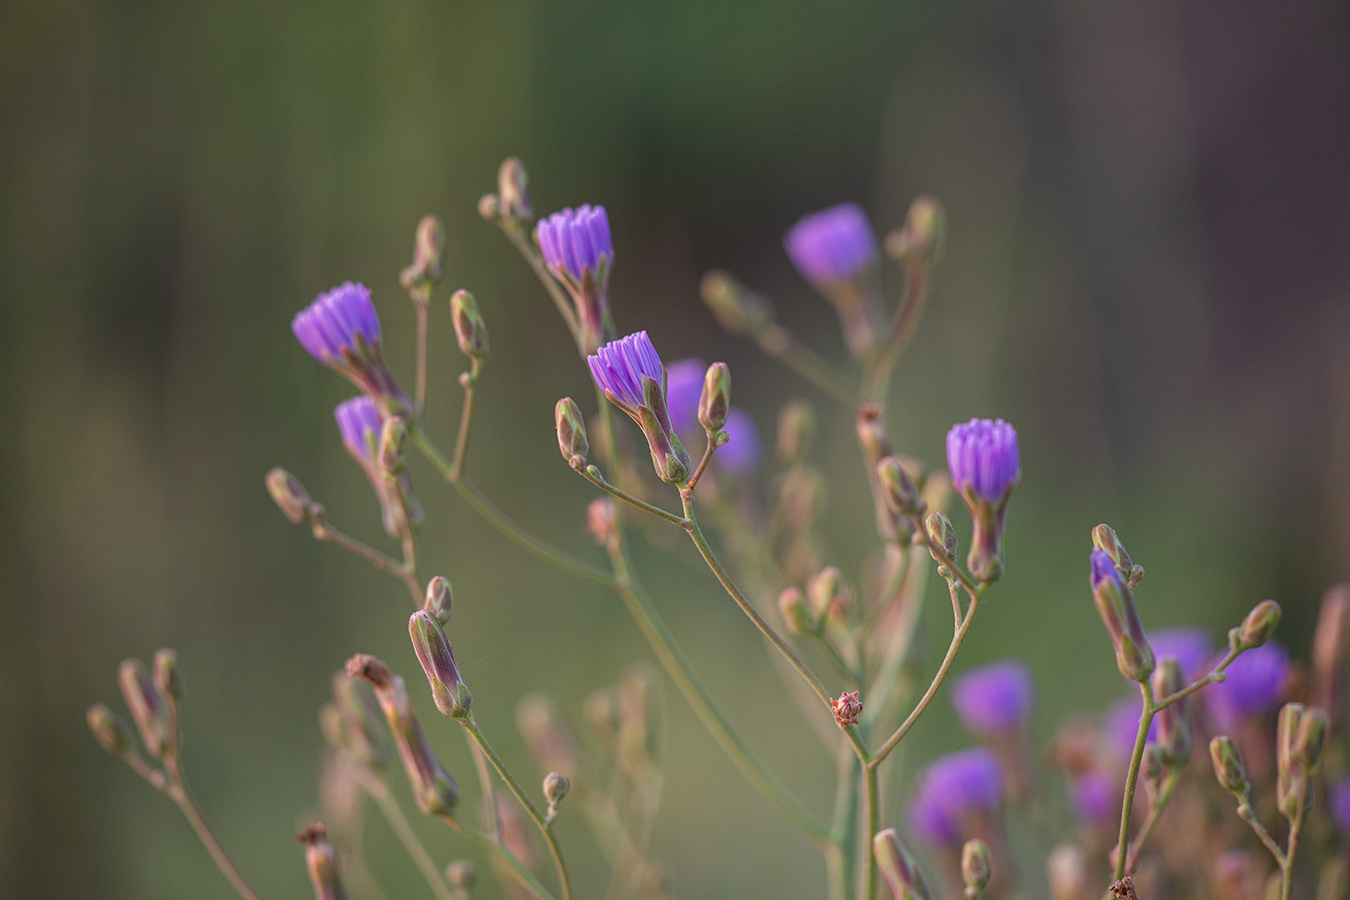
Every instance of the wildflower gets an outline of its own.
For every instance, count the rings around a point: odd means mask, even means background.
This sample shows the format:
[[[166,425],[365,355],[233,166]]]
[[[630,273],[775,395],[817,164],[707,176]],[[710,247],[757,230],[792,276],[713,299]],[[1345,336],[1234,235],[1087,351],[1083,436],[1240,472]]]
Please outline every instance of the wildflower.
[[[687,480],[691,470],[689,458],[672,425],[666,399],[667,373],[646,332],[642,331],[602,346],[587,361],[596,383],[610,400],[638,424],[648,442],[654,466],[659,477],[669,483],[682,484]]]
[[[802,217],[784,236],[784,247],[794,266],[836,307],[850,351],[856,356],[864,357],[873,349],[880,322],[880,302],[874,279],[878,257],[877,240],[865,213],[857,204],[845,203]]]
[[[575,210],[568,208],[540,220],[537,227],[537,240],[546,265],[572,295],[584,349],[591,353],[604,341],[612,336],[613,328],[608,303],[608,281],[614,253],[607,215],[603,206],[582,205]]]
[[[687,358],[675,362],[667,367],[667,387],[666,394],[671,420],[677,432],[690,437],[700,430],[698,419],[698,408],[708,365],[700,358]]]
[[[1289,655],[1283,647],[1274,643],[1267,644],[1244,652],[1225,669],[1226,679],[1206,689],[1209,709],[1220,731],[1235,731],[1243,720],[1261,717],[1275,712],[1283,699],[1286,678],[1289,670]]]
[[[292,322],[292,330],[304,349],[317,360],[345,377],[379,403],[384,415],[404,413],[412,409],[412,404],[395,381],[382,358],[380,325],[368,288],[358,283],[347,282],[319,295],[309,306],[297,313]]]
[[[963,673],[953,681],[952,703],[963,726],[977,736],[1005,735],[1017,731],[1025,720],[1033,702],[1034,690],[1030,673],[1026,666],[1018,660],[1009,659],[997,662]]]
[[[985,748],[972,748],[942,757],[930,764],[920,775],[916,794],[909,807],[909,817],[912,829],[930,843],[958,845],[968,830],[965,826],[966,820],[994,813],[998,808],[1002,794],[1002,778],[997,755]]]
[[[1120,812],[1118,804],[1120,793],[1113,779],[1102,770],[1090,769],[1071,778],[1069,784],[1069,798],[1072,809],[1080,822],[1092,828],[1108,828],[1118,819]]]
[[[1329,788],[1329,807],[1331,815],[1343,837],[1350,837],[1350,777],[1345,777]]]
[[[1155,658],[1139,619],[1130,588],[1114,562],[1105,551],[1094,549],[1091,554],[1091,584],[1094,602],[1111,639],[1115,651],[1118,667],[1125,677],[1141,683],[1148,678],[1155,666]]]
[[[722,430],[728,437],[727,441],[719,448],[713,459],[714,463],[731,474],[741,474],[753,471],[757,464],[760,453],[760,440],[753,421],[748,412],[740,408],[730,408]]]
[[[384,528],[391,537],[400,538],[407,535],[409,528],[421,522],[421,510],[412,491],[409,475],[406,470],[390,480],[379,464],[378,449],[383,426],[380,410],[374,400],[369,397],[354,397],[336,406],[334,413],[345,449],[365,472],[377,495],[381,506]]]
[[[948,433],[946,444],[947,462],[955,491],[962,497],[971,512],[974,525],[971,548],[967,562],[971,573],[984,582],[993,581],[1000,577],[1004,568],[1002,540],[1004,513],[1013,488],[1020,478],[1020,458],[1017,433],[1014,428],[1003,420],[973,419],[967,423],[954,425]]]

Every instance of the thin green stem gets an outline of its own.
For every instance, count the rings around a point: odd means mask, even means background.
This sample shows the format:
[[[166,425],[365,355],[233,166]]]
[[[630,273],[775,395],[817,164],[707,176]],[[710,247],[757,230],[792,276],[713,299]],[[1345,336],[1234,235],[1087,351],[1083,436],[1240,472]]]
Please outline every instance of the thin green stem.
[[[1286,865],[1287,858],[1285,852],[1274,840],[1259,820],[1249,802],[1244,800],[1239,803],[1237,810],[1239,817],[1246,821],[1269,851],[1271,852],[1279,867],[1283,870]]]
[[[875,766],[866,765],[866,760],[859,760],[863,763],[864,793],[864,814],[865,828],[861,843],[863,854],[861,877],[862,885],[859,895],[860,900],[872,900],[876,893],[876,870],[872,837],[879,831],[880,812],[879,807],[878,772]]]
[[[686,527],[686,519],[638,498],[610,483],[604,478],[598,467],[590,465],[576,470],[583,478],[614,496],[644,511],[682,528]]]
[[[500,841],[502,837],[502,828],[489,764],[483,751],[470,734],[466,731],[466,739],[472,755],[476,772],[487,808],[487,831]]]
[[[420,840],[384,781],[367,770],[358,770],[357,780],[361,787],[374,801],[435,895],[440,900],[454,900],[437,866]]]
[[[698,482],[710,461],[714,452],[718,448],[717,437],[720,432],[705,428],[706,441],[704,453],[699,463],[685,485],[681,489],[681,496],[691,496]]]
[[[218,867],[239,895],[247,900],[259,900],[259,897],[247,882],[229,857],[224,848],[205,820],[192,796],[175,752],[164,758],[167,781],[160,789],[178,805]]]
[[[441,815],[440,818],[454,831],[469,838],[482,846],[505,864],[519,883],[539,900],[557,900],[554,896],[522,862],[510,850],[483,831],[450,815]]]
[[[1137,783],[1148,735],[1156,710],[1149,681],[1145,680],[1139,684],[1143,703],[1139,726],[1125,784],[1113,882],[1123,878],[1126,870],[1129,829]]]
[[[1225,670],[1243,651],[1230,648],[1228,652],[1215,666],[1213,670],[1205,676],[1184,688],[1159,700],[1155,701],[1154,705],[1156,709],[1163,709],[1211,684],[1223,681],[1226,677]]]
[[[1290,900],[1293,886],[1293,876],[1295,859],[1304,819],[1305,810],[1300,810],[1299,815],[1291,821],[1287,844],[1287,850],[1281,868],[1281,887],[1280,900]]]
[[[474,406],[475,387],[480,373],[480,360],[476,357],[472,357],[470,371],[461,375],[461,383],[464,389],[464,396],[453,460],[450,465],[456,481],[463,472],[468,445]]]
[[[970,602],[960,626],[956,631],[942,662],[930,685],[906,719],[873,755],[869,764],[872,768],[878,766],[900,742],[914,725],[935,696],[942,684],[973,622],[982,598],[982,590],[972,592]]]
[[[852,900],[856,886],[854,875],[857,858],[858,830],[858,792],[855,784],[859,766],[859,758],[851,745],[841,742],[839,746],[836,792],[831,833],[832,844],[825,849],[830,900]]]
[[[471,715],[462,719],[458,719],[490,762],[509,789],[535,822],[548,847],[557,871],[563,900],[571,900],[571,886],[565,861],[561,849],[551,828],[545,824],[545,818],[491,746]]]
[[[422,601],[421,592],[414,572],[410,570],[406,562],[401,562],[338,530],[325,520],[314,524],[312,532],[315,539],[332,543],[365,560],[375,567],[391,574],[403,581],[408,587],[415,604]]]
[[[1135,839],[1130,846],[1126,868],[1126,873],[1132,873],[1136,866],[1142,847],[1150,836],[1172,796],[1180,775],[1180,769],[1172,768],[1169,772],[1157,797],[1151,807]]]
[[[853,409],[857,406],[858,388],[852,380],[822,356],[799,342],[782,326],[772,325],[755,335],[755,340],[766,354],[778,360],[801,377],[841,402],[846,408]]]

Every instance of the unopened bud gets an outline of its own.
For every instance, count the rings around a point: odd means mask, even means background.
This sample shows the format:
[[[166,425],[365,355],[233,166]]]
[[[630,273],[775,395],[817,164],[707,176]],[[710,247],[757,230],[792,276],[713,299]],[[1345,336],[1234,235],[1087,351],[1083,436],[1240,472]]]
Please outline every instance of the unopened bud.
[[[446,626],[451,615],[452,607],[452,589],[448,578],[441,576],[434,576],[428,583],[425,596],[424,610],[436,618],[442,627]]]
[[[106,704],[98,703],[91,706],[86,713],[88,726],[99,744],[107,751],[115,755],[120,755],[131,751],[132,736],[128,727]]]
[[[339,875],[336,851],[327,836],[326,829],[323,823],[316,823],[297,836],[297,840],[306,846],[306,863],[316,900],[346,900],[347,895]]]
[[[1113,645],[1119,670],[1127,678],[1142,683],[1147,680],[1155,667],[1155,657],[1145,634],[1128,584],[1106,552],[1095,548],[1091,555],[1090,581],[1094,602]]]
[[[570,780],[562,773],[554,771],[547,774],[543,781],[542,789],[547,802],[552,806],[557,805],[566,797],[570,790]]]
[[[585,462],[589,447],[585,421],[575,401],[569,397],[564,397],[558,401],[555,407],[555,424],[560,451],[564,459],[576,469]]]
[[[168,720],[165,702],[153,682],[149,671],[143,662],[137,659],[126,659],[119,668],[118,681],[124,700],[136,725],[147,753],[156,759],[162,756],[168,744]]]
[[[1066,843],[1059,845],[1052,850],[1047,860],[1047,870],[1051,900],[1089,900],[1088,871],[1084,850],[1073,844]]]
[[[1341,721],[1345,711],[1344,703],[1347,660],[1350,656],[1350,585],[1342,584],[1331,588],[1324,596],[1314,633],[1312,656],[1311,691],[1310,704],[1328,712],[1334,730]]]
[[[1190,710],[1190,697],[1184,697],[1157,712],[1158,742],[1169,764],[1181,767],[1189,760],[1192,750]],[[1178,692],[1186,686],[1184,673],[1176,659],[1168,657],[1159,661],[1151,677],[1152,689],[1155,697],[1160,699]]]
[[[522,162],[517,157],[507,157],[499,167],[497,203],[500,216],[518,225],[527,225],[533,218],[533,208],[529,185],[528,175]]]
[[[443,714],[460,718],[467,716],[472,705],[472,697],[466,685],[462,682],[451,645],[438,619],[424,609],[414,613],[409,620],[409,630],[415,652],[429,682],[436,706]]]
[[[1133,562],[1116,532],[1108,525],[1103,523],[1094,527],[1092,531],[1092,540],[1095,547],[1105,552],[1123,574],[1128,576],[1133,567]]]
[[[730,375],[729,368],[724,362],[715,362],[707,369],[698,408],[698,420],[705,429],[715,433],[725,425],[730,407]]]
[[[777,451],[780,461],[788,467],[801,463],[809,452],[815,431],[815,417],[808,402],[799,398],[790,401],[782,407],[778,417],[776,437]]]
[[[452,888],[465,893],[472,891],[477,884],[477,873],[474,864],[466,859],[452,861],[446,866],[445,873],[446,881]]]
[[[1318,765],[1325,747],[1329,726],[1326,711],[1315,708],[1307,708],[1302,715],[1299,728],[1292,748],[1294,757],[1311,773]]]
[[[841,693],[839,697],[830,701],[830,707],[837,725],[842,729],[857,723],[859,714],[863,711],[863,704],[861,700],[859,691]]]
[[[500,224],[501,220],[500,209],[500,202],[497,195],[489,193],[482,196],[479,201],[477,208],[480,216],[488,222],[496,224]]]
[[[1144,783],[1145,791],[1151,807],[1156,807],[1162,792],[1164,782],[1169,770],[1169,762],[1164,748],[1155,743],[1148,743],[1145,748],[1144,754],[1141,760],[1141,779]]]
[[[434,215],[426,215],[419,221],[415,234],[414,251],[412,264],[404,269],[400,276],[400,283],[405,289],[413,293],[418,302],[425,303],[428,295],[426,291],[441,280],[443,276],[446,245],[446,229],[441,219]]]
[[[1221,786],[1240,801],[1245,803],[1250,794],[1250,787],[1241,758],[1232,740],[1228,736],[1220,735],[1210,741],[1210,752],[1216,777]]]
[[[725,331],[734,335],[747,335],[756,337],[773,323],[773,308],[765,298],[751,292],[722,270],[712,270],[705,274],[700,284],[700,292],[703,300]]]
[[[153,681],[161,696],[174,703],[180,703],[183,698],[183,690],[182,675],[176,652],[170,648],[162,648],[156,652],[152,664]]]
[[[1263,645],[1270,639],[1280,620],[1282,613],[1281,607],[1276,601],[1268,599],[1258,604],[1245,617],[1239,629],[1238,636],[1239,648],[1243,650],[1251,649]]]
[[[324,507],[313,500],[301,483],[283,468],[277,467],[270,470],[266,477],[266,486],[276,505],[292,523],[299,524],[315,517],[322,518]]]
[[[896,900],[931,900],[931,896],[913,855],[896,828],[891,827],[877,832],[873,838],[873,846],[877,865]]]
[[[795,634],[810,634],[815,632],[818,621],[812,614],[801,591],[795,587],[789,587],[781,592],[778,599],[780,611],[790,631]]]
[[[941,202],[930,196],[921,196],[911,203],[904,225],[888,234],[885,243],[887,254],[898,261],[904,262],[913,259],[920,259],[931,266],[940,259],[945,239],[945,212]]]
[[[487,328],[475,299],[471,293],[463,289],[455,291],[451,299],[451,308],[452,320],[459,348],[464,355],[480,362],[489,352],[489,340]]]
[[[929,514],[925,522],[925,527],[930,545],[930,550],[935,560],[942,564],[946,564],[953,560],[957,551],[958,545],[957,535],[953,526],[946,514],[939,510]]]
[[[904,468],[899,457],[890,455],[883,458],[877,465],[877,475],[882,491],[882,497],[893,512],[905,516],[920,515],[923,510],[923,505],[919,498],[918,490]]]
[[[840,595],[842,588],[842,574],[836,566],[827,566],[807,581],[806,595],[813,618],[818,621],[826,615],[835,599]]]
[[[386,477],[393,478],[403,473],[406,467],[405,453],[409,432],[406,422],[399,416],[390,416],[385,418],[382,424],[377,454],[378,465]]]
[[[977,838],[967,841],[963,847],[961,859],[962,876],[965,886],[965,895],[968,900],[975,900],[982,895],[990,882],[992,873],[990,848],[985,841]]]

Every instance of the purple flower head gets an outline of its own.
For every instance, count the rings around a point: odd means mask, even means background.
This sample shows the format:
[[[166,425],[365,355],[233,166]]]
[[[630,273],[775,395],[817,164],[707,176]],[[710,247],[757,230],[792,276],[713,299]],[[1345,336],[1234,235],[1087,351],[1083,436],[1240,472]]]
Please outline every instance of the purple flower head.
[[[955,491],[965,494],[968,490],[991,505],[998,503],[1008,489],[1016,483],[1020,475],[1020,459],[1017,434],[1014,428],[1003,420],[973,419],[967,423],[954,425],[948,433],[946,443],[947,462]]]
[[[1094,592],[1104,582],[1109,580],[1118,584],[1125,584],[1125,580],[1121,575],[1110,556],[1104,551],[1094,548],[1090,555],[1090,583]]]
[[[1176,660],[1188,682],[1207,673],[1209,663],[1213,654],[1213,641],[1210,633],[1203,628],[1193,627],[1177,627],[1166,629],[1160,629],[1149,633],[1148,640],[1156,659],[1172,658]]]
[[[1350,777],[1345,777],[1329,788],[1329,808],[1333,819],[1343,838],[1350,839]]]
[[[385,531],[395,538],[402,537],[411,525],[419,523],[422,517],[421,509],[413,493],[409,475],[405,470],[391,482],[379,468],[378,452],[384,418],[377,403],[369,396],[358,396],[343,402],[335,408],[334,414],[344,446],[366,474],[380,502]]]
[[[1132,755],[1142,713],[1142,700],[1138,697],[1129,697],[1116,702],[1108,709],[1103,721],[1103,729],[1110,751],[1121,760],[1128,761]],[[1147,742],[1157,742],[1157,717],[1150,725]]]
[[[966,729],[979,737],[1012,733],[1018,730],[1029,712],[1034,698],[1034,687],[1028,667],[1018,660],[1009,659],[996,662],[963,673],[954,680],[951,697],[958,717]]]
[[[696,358],[687,358],[675,362],[667,367],[667,381],[666,394],[671,420],[677,432],[687,436],[701,433],[702,429],[698,421],[698,408],[703,388],[707,365],[703,360]]]
[[[861,207],[853,203],[845,203],[802,217],[784,236],[784,247],[793,264],[806,279],[816,284],[850,280],[877,261],[878,255],[877,241],[871,226]]]
[[[1092,769],[1071,778],[1069,784],[1069,797],[1074,813],[1083,824],[1096,828],[1110,827],[1120,816],[1120,793],[1113,779],[1103,771]]]
[[[642,331],[601,346],[587,360],[594,380],[608,398],[634,420],[644,432],[658,476],[669,483],[683,484],[691,472],[689,459],[672,425],[666,398],[666,371],[646,332]]]
[[[912,829],[930,843],[958,845],[966,834],[962,823],[970,816],[991,813],[998,808],[1002,794],[1002,776],[997,756],[988,748],[976,747],[941,757],[929,765],[919,776],[918,787],[909,807],[909,818]]]
[[[712,462],[731,474],[743,474],[753,471],[757,464],[760,453],[760,440],[752,418],[745,410],[738,408],[730,408],[727,419],[722,429],[728,436],[728,441],[716,451]]]
[[[1243,720],[1272,713],[1278,709],[1284,697],[1284,690],[1289,668],[1289,654],[1281,645],[1271,642],[1244,652],[1227,667],[1225,680],[1206,689],[1206,699],[1217,726],[1222,730],[1232,730]]]
[[[368,288],[358,283],[346,282],[320,295],[309,306],[297,313],[292,322],[292,331],[304,349],[317,360],[345,377],[379,402],[386,413],[407,410],[411,406],[382,359],[380,325]]]
[[[536,232],[538,244],[547,266],[572,295],[579,331],[578,338],[587,352],[593,351],[613,333],[608,300],[608,280],[614,254],[608,219],[603,206],[582,205],[575,210],[568,208],[540,220]]]

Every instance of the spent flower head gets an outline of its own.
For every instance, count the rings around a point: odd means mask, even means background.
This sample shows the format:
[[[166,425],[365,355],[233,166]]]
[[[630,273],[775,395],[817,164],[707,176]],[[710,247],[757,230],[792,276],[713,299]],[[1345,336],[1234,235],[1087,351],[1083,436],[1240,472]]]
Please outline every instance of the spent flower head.
[[[656,472],[662,481],[683,485],[691,471],[689,458],[672,424],[666,397],[666,371],[646,332],[641,331],[600,347],[587,361],[594,380],[608,398],[638,424],[647,440]]]
[[[317,360],[345,377],[379,403],[384,414],[405,413],[412,409],[412,404],[393,378],[382,357],[380,324],[368,288],[358,283],[347,282],[321,294],[308,306],[296,314],[292,322],[292,330],[302,347]]]
[[[1004,568],[1002,537],[1005,510],[1012,491],[1020,478],[1020,456],[1017,431],[1004,420],[972,419],[968,422],[955,425],[949,430],[946,441],[947,462],[954,490],[960,495],[970,510],[974,525],[971,547],[967,562],[972,574],[982,581],[993,581],[1000,577]]]

